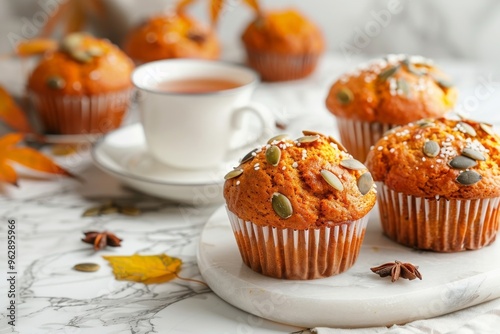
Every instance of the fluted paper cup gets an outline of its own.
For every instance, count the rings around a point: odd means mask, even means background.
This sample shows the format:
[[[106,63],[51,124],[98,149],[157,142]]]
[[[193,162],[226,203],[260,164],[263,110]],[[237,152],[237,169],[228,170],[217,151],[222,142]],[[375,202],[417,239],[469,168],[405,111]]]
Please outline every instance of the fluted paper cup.
[[[341,141],[351,155],[358,160],[363,162],[365,161],[370,149],[383,135],[386,132],[392,128],[396,127],[397,125],[375,122],[367,122],[339,117],[335,117],[340,135]]]
[[[248,64],[258,72],[259,72],[264,81],[284,81],[300,79],[308,76],[314,71],[317,65],[320,54],[312,53],[297,55],[285,55],[267,52],[257,52],[247,48]]]
[[[243,220],[227,209],[231,224],[243,262],[254,271],[273,278],[304,280],[328,277],[341,273],[349,269],[357,259],[364,236],[368,220],[368,215],[358,220],[329,227],[323,227],[315,229],[299,230],[284,228],[276,228],[269,226],[260,226],[248,221]]]
[[[499,213],[500,197],[466,200],[438,198],[421,198],[393,191],[381,182],[378,182],[378,202],[383,231],[388,237],[403,245],[419,249],[441,252],[454,252],[479,249],[494,242],[498,230],[500,217]]]
[[[127,89],[116,92],[112,92],[89,96],[73,96],[69,95],[59,96],[50,96],[38,94],[34,92],[30,92],[30,99],[38,113],[43,124],[45,132],[57,134],[74,134],[97,133],[105,133],[117,128],[121,125],[123,119],[130,104],[134,89]]]

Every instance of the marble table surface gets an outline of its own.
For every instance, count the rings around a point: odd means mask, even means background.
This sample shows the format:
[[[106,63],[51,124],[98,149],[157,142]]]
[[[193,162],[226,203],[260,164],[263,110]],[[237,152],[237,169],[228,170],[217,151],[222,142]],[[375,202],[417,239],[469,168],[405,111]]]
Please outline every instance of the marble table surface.
[[[304,329],[265,320],[238,310],[220,299],[204,285],[176,279],[168,283],[153,285],[116,281],[102,255],[120,255],[165,253],[183,259],[182,276],[202,280],[196,261],[196,253],[200,234],[207,219],[219,206],[193,207],[150,197],[124,187],[93,165],[87,149],[72,156],[58,158],[59,162],[80,176],[84,182],[60,178],[46,180],[20,170],[23,175],[18,188],[0,185],[0,261],[0,269],[4,275],[0,282],[0,333],[276,333],[308,332]],[[311,78],[299,82],[261,85],[254,96],[256,101],[267,104],[278,118],[288,123],[287,133],[297,135],[304,127],[336,136],[333,119],[323,106],[328,87],[338,75],[354,66],[358,60],[347,59],[333,55],[325,58],[317,72]],[[445,60],[439,62],[454,78],[461,91],[459,106],[478,118],[500,123],[498,108],[500,104],[500,75],[483,64],[459,63]],[[449,333],[495,332],[500,326],[500,300],[495,300],[441,317],[417,321],[401,326],[355,330],[361,333]],[[8,326],[6,317],[7,297],[6,221],[13,218],[17,223],[17,321],[15,327]],[[143,214],[137,217],[115,215],[81,218],[83,210],[108,200],[133,204],[143,209]],[[85,230],[111,230],[124,239],[122,247],[95,252],[79,240]],[[0,83],[13,91],[20,90],[23,85],[16,67],[2,60],[0,70],[5,75],[0,79]],[[73,265],[81,262],[95,262],[102,265],[97,273],[83,273],[72,270]],[[313,329],[319,333],[343,333],[349,330]],[[133,110],[129,123],[138,118]],[[478,94],[478,87],[486,87]]]

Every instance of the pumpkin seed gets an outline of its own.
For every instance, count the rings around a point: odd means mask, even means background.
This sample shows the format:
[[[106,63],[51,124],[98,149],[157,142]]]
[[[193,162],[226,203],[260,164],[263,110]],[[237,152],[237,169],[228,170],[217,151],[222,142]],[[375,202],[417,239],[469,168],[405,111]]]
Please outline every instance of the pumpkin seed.
[[[399,78],[397,81],[397,89],[402,91],[404,95],[404,96],[409,97],[411,92],[409,83],[404,79],[403,78]]]
[[[314,131],[307,130],[303,130],[302,132],[304,136],[315,135],[324,136],[324,135],[318,132]]]
[[[440,147],[438,143],[434,141],[430,140],[424,144],[423,151],[426,156],[431,157],[436,157],[440,152]]]
[[[92,46],[88,48],[87,51],[88,54],[93,57],[99,57],[103,55],[104,54],[104,50],[101,47],[97,46]]]
[[[293,213],[293,208],[291,204],[291,203],[287,197],[280,193],[277,192],[273,194],[272,199],[272,205],[273,209],[278,216],[284,219],[286,219],[290,217]]]
[[[484,123],[480,123],[480,125],[481,129],[487,133],[488,135],[492,136],[496,136],[496,134],[492,127]]]
[[[239,176],[244,173],[242,169],[236,169],[227,173],[224,177],[225,180],[227,180],[238,177]]]
[[[141,210],[135,207],[121,207],[119,211],[121,212],[119,213],[129,216],[137,216],[141,214]]]
[[[430,127],[435,125],[435,123],[429,120],[423,119],[424,120],[420,120],[416,122],[417,125],[422,128]]]
[[[265,153],[266,159],[266,161],[273,166],[277,166],[279,163],[281,156],[281,151],[279,148],[279,147],[273,145],[266,150],[266,155]]]
[[[248,153],[241,159],[240,164],[242,164],[253,159],[255,157],[254,152],[255,154],[258,149],[255,149],[253,150]]]
[[[409,72],[417,76],[421,76],[425,74],[425,72],[418,69],[417,68],[417,67],[407,59],[406,58],[403,62],[403,63],[406,67],[408,71]]]
[[[81,47],[82,44],[84,39],[84,35],[80,33],[72,33],[64,38],[61,44],[61,46],[62,50],[68,52],[72,52]]]
[[[282,141],[284,139],[289,138],[289,135],[285,134],[282,134],[275,136],[269,139],[267,143],[268,144],[273,144],[271,143]]]
[[[331,172],[327,170],[324,169],[320,171],[321,175],[326,182],[335,189],[339,191],[343,191],[344,189],[343,185],[340,180],[336,175]]]
[[[379,80],[384,81],[386,80],[395,74],[396,74],[399,69],[400,69],[400,65],[396,65],[398,66],[391,67],[385,70],[378,75]]]
[[[66,83],[64,79],[58,76],[51,76],[53,77],[49,77],[46,82],[48,87],[52,89],[62,89],[65,87]]]
[[[353,101],[354,100],[354,96],[351,90],[345,87],[339,90],[336,95],[337,99],[341,105],[346,105]]]
[[[296,140],[299,143],[310,143],[318,140],[321,137],[318,135],[308,135],[310,136],[305,136],[301,137]]]
[[[76,60],[83,63],[87,63],[91,61],[93,57],[85,51],[81,50],[75,50],[71,52],[70,53],[71,57]]]
[[[456,180],[459,183],[466,186],[472,185],[478,182],[482,179],[482,176],[478,173],[474,171],[466,171],[461,173],[460,174]]]
[[[466,148],[462,151],[462,155],[469,158],[473,159],[477,161],[485,161],[486,159],[484,155],[480,152],[476,150],[470,148]]]
[[[357,160],[353,159],[345,159],[347,160],[342,160],[340,163],[340,165],[348,169],[355,170],[362,170],[366,169],[366,166],[364,164]]]
[[[464,156],[458,156],[454,158],[448,163],[450,167],[451,167],[455,169],[464,170],[473,167],[477,165],[477,162],[474,160]]]
[[[95,263],[78,263],[80,264],[76,264],[73,268],[75,270],[83,272],[94,272],[100,269],[100,265],[99,265]]]
[[[82,215],[82,217],[92,217],[99,216],[100,214],[101,208],[99,207],[93,207],[93,208],[86,209]]]
[[[339,141],[334,138],[330,136],[328,138],[330,142],[336,144],[338,148],[342,151],[347,152],[347,150]]]
[[[467,123],[463,122],[461,122],[458,124],[461,129],[464,133],[468,134],[473,137],[477,135],[476,131],[472,126]]]
[[[372,188],[374,183],[373,178],[370,172],[365,172],[367,173],[362,174],[359,179],[358,178],[357,185],[359,190],[362,195],[366,195]]]
[[[448,80],[441,78],[434,77],[434,79],[437,85],[442,89],[449,89],[453,87],[454,86],[452,82]]]
[[[113,214],[118,212],[118,207],[114,206],[112,207],[101,208],[100,214],[104,215]]]

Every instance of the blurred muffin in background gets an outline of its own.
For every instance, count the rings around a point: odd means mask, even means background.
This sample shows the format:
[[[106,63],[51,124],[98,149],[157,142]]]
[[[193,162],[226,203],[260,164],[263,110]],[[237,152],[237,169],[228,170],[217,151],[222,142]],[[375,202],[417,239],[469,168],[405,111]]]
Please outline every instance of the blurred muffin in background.
[[[151,18],[128,34],[124,47],[125,52],[138,64],[157,60],[173,58],[187,58],[218,59],[220,52],[220,48],[218,40],[213,30],[207,27],[205,27],[195,20],[184,15],[164,15],[162,16],[156,16]]]
[[[317,26],[296,10],[290,10],[264,12],[251,22],[244,32],[242,38],[247,54],[249,65],[260,73],[264,81],[283,81],[304,78],[313,72],[320,56],[324,52],[325,44],[322,33]]]
[[[456,102],[457,92],[446,74],[433,65],[432,61],[421,56],[389,55],[382,59],[374,60],[367,64],[362,64],[354,71],[343,75],[333,84],[326,98],[326,105],[330,112],[335,115],[342,142],[355,158],[361,161],[365,160],[370,148],[390,128],[424,118],[430,118],[442,116],[452,109]]]
[[[133,90],[130,75],[134,68],[133,62],[117,47],[103,39],[98,39],[86,34],[74,33],[63,39],[58,50],[47,54],[42,58],[29,77],[27,86],[30,98],[42,121],[45,132],[59,134],[105,133],[119,127],[128,108]]]

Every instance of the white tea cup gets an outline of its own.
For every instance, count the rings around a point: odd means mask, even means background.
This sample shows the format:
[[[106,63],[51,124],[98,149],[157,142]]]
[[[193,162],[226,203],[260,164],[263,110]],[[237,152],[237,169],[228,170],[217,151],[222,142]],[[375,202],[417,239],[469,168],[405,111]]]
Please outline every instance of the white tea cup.
[[[242,120],[244,114],[253,113],[260,122],[260,133],[252,135],[252,143],[246,143],[245,147],[255,146],[265,141],[275,127],[275,121],[269,110],[249,101],[259,81],[258,75],[252,70],[243,66],[224,62],[192,59],[170,59],[147,63],[138,67],[132,75],[132,81],[139,90],[140,94],[139,104],[141,119],[148,149],[151,155],[159,161],[174,167],[188,169],[203,169],[217,166],[237,152],[241,154],[242,146],[234,148],[233,141],[240,131],[249,131],[243,128]],[[213,91],[199,92],[176,91],[165,88],[170,84],[175,88],[176,83],[190,81],[220,80],[232,82],[237,87]]]

